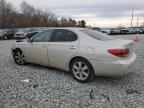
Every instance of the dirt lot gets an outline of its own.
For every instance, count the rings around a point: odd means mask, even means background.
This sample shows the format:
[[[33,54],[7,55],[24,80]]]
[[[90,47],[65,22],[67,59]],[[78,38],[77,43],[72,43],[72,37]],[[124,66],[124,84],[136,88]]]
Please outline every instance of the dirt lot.
[[[13,61],[10,52],[11,45],[16,41],[12,40],[4,41],[0,40],[0,108],[89,108],[143,108],[144,106],[144,38],[140,43],[136,43],[135,50],[137,54],[137,61],[135,70],[130,74],[120,77],[115,78],[107,77],[97,77],[91,82],[83,84],[76,82],[71,76],[71,75],[61,70],[46,67],[42,66],[29,64],[25,66],[16,65]],[[119,38],[133,39],[134,36],[130,35],[129,36],[125,35],[121,36],[113,36]],[[29,82],[21,82],[25,79],[29,79]]]

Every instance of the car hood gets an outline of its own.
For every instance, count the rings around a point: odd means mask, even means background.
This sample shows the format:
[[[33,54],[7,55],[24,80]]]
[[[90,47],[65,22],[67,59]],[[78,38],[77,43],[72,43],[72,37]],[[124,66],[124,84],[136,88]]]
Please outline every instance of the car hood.
[[[26,32],[16,32],[18,33],[14,33],[17,34],[24,34]]]

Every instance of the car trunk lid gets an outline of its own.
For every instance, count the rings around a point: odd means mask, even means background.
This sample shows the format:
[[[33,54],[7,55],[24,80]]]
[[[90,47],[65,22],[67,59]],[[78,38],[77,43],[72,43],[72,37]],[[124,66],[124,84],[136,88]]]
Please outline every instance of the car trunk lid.
[[[115,40],[110,40],[109,43],[110,44],[114,47],[109,48],[108,50],[108,52],[112,53],[109,51],[109,50],[113,51],[114,50],[125,51],[121,53],[124,53],[121,55],[124,55],[120,57],[129,57],[134,51],[134,41],[132,40],[125,40],[117,39]]]

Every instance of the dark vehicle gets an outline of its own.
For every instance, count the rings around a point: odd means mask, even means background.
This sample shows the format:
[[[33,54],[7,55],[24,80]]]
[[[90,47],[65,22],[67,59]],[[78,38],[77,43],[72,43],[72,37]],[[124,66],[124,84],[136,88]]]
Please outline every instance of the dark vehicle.
[[[93,27],[92,30],[102,31],[101,30],[101,28],[97,27]]]
[[[0,35],[1,39],[7,40],[8,39],[13,39],[14,35],[16,31],[17,30],[11,29],[5,29],[0,31],[1,33],[0,32],[1,37]]]
[[[31,38],[38,33],[40,32],[36,31],[34,32],[30,32],[26,34],[26,38]]]
[[[100,30],[102,31],[100,32],[108,34],[109,36],[111,34],[111,30],[109,28],[105,28]]]
[[[130,28],[127,29],[129,30],[128,34],[136,34],[137,32],[137,31],[130,27]]]
[[[140,33],[141,35],[142,31],[141,29],[137,27],[133,27],[132,29],[136,32],[134,33]]]
[[[128,34],[129,32],[129,30],[127,29],[120,29],[120,34]]]
[[[141,28],[143,35],[144,33],[144,28]]]
[[[144,28],[140,27],[139,28],[142,32],[143,35],[144,33]]]
[[[115,28],[111,28],[110,30],[112,35],[116,34],[120,34],[120,29]]]
[[[116,28],[109,28],[105,29],[102,29],[101,32],[103,33],[107,33],[105,34],[111,35],[120,34],[120,30]]]

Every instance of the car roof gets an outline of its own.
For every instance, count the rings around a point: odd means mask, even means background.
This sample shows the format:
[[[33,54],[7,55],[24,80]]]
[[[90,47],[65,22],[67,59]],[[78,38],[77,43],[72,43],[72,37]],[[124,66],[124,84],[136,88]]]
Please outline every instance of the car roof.
[[[45,30],[54,29],[64,29],[69,30],[73,30],[76,31],[74,30],[78,31],[83,30],[88,28],[84,28],[74,27],[50,27],[52,28],[48,28],[44,30],[45,32]]]

